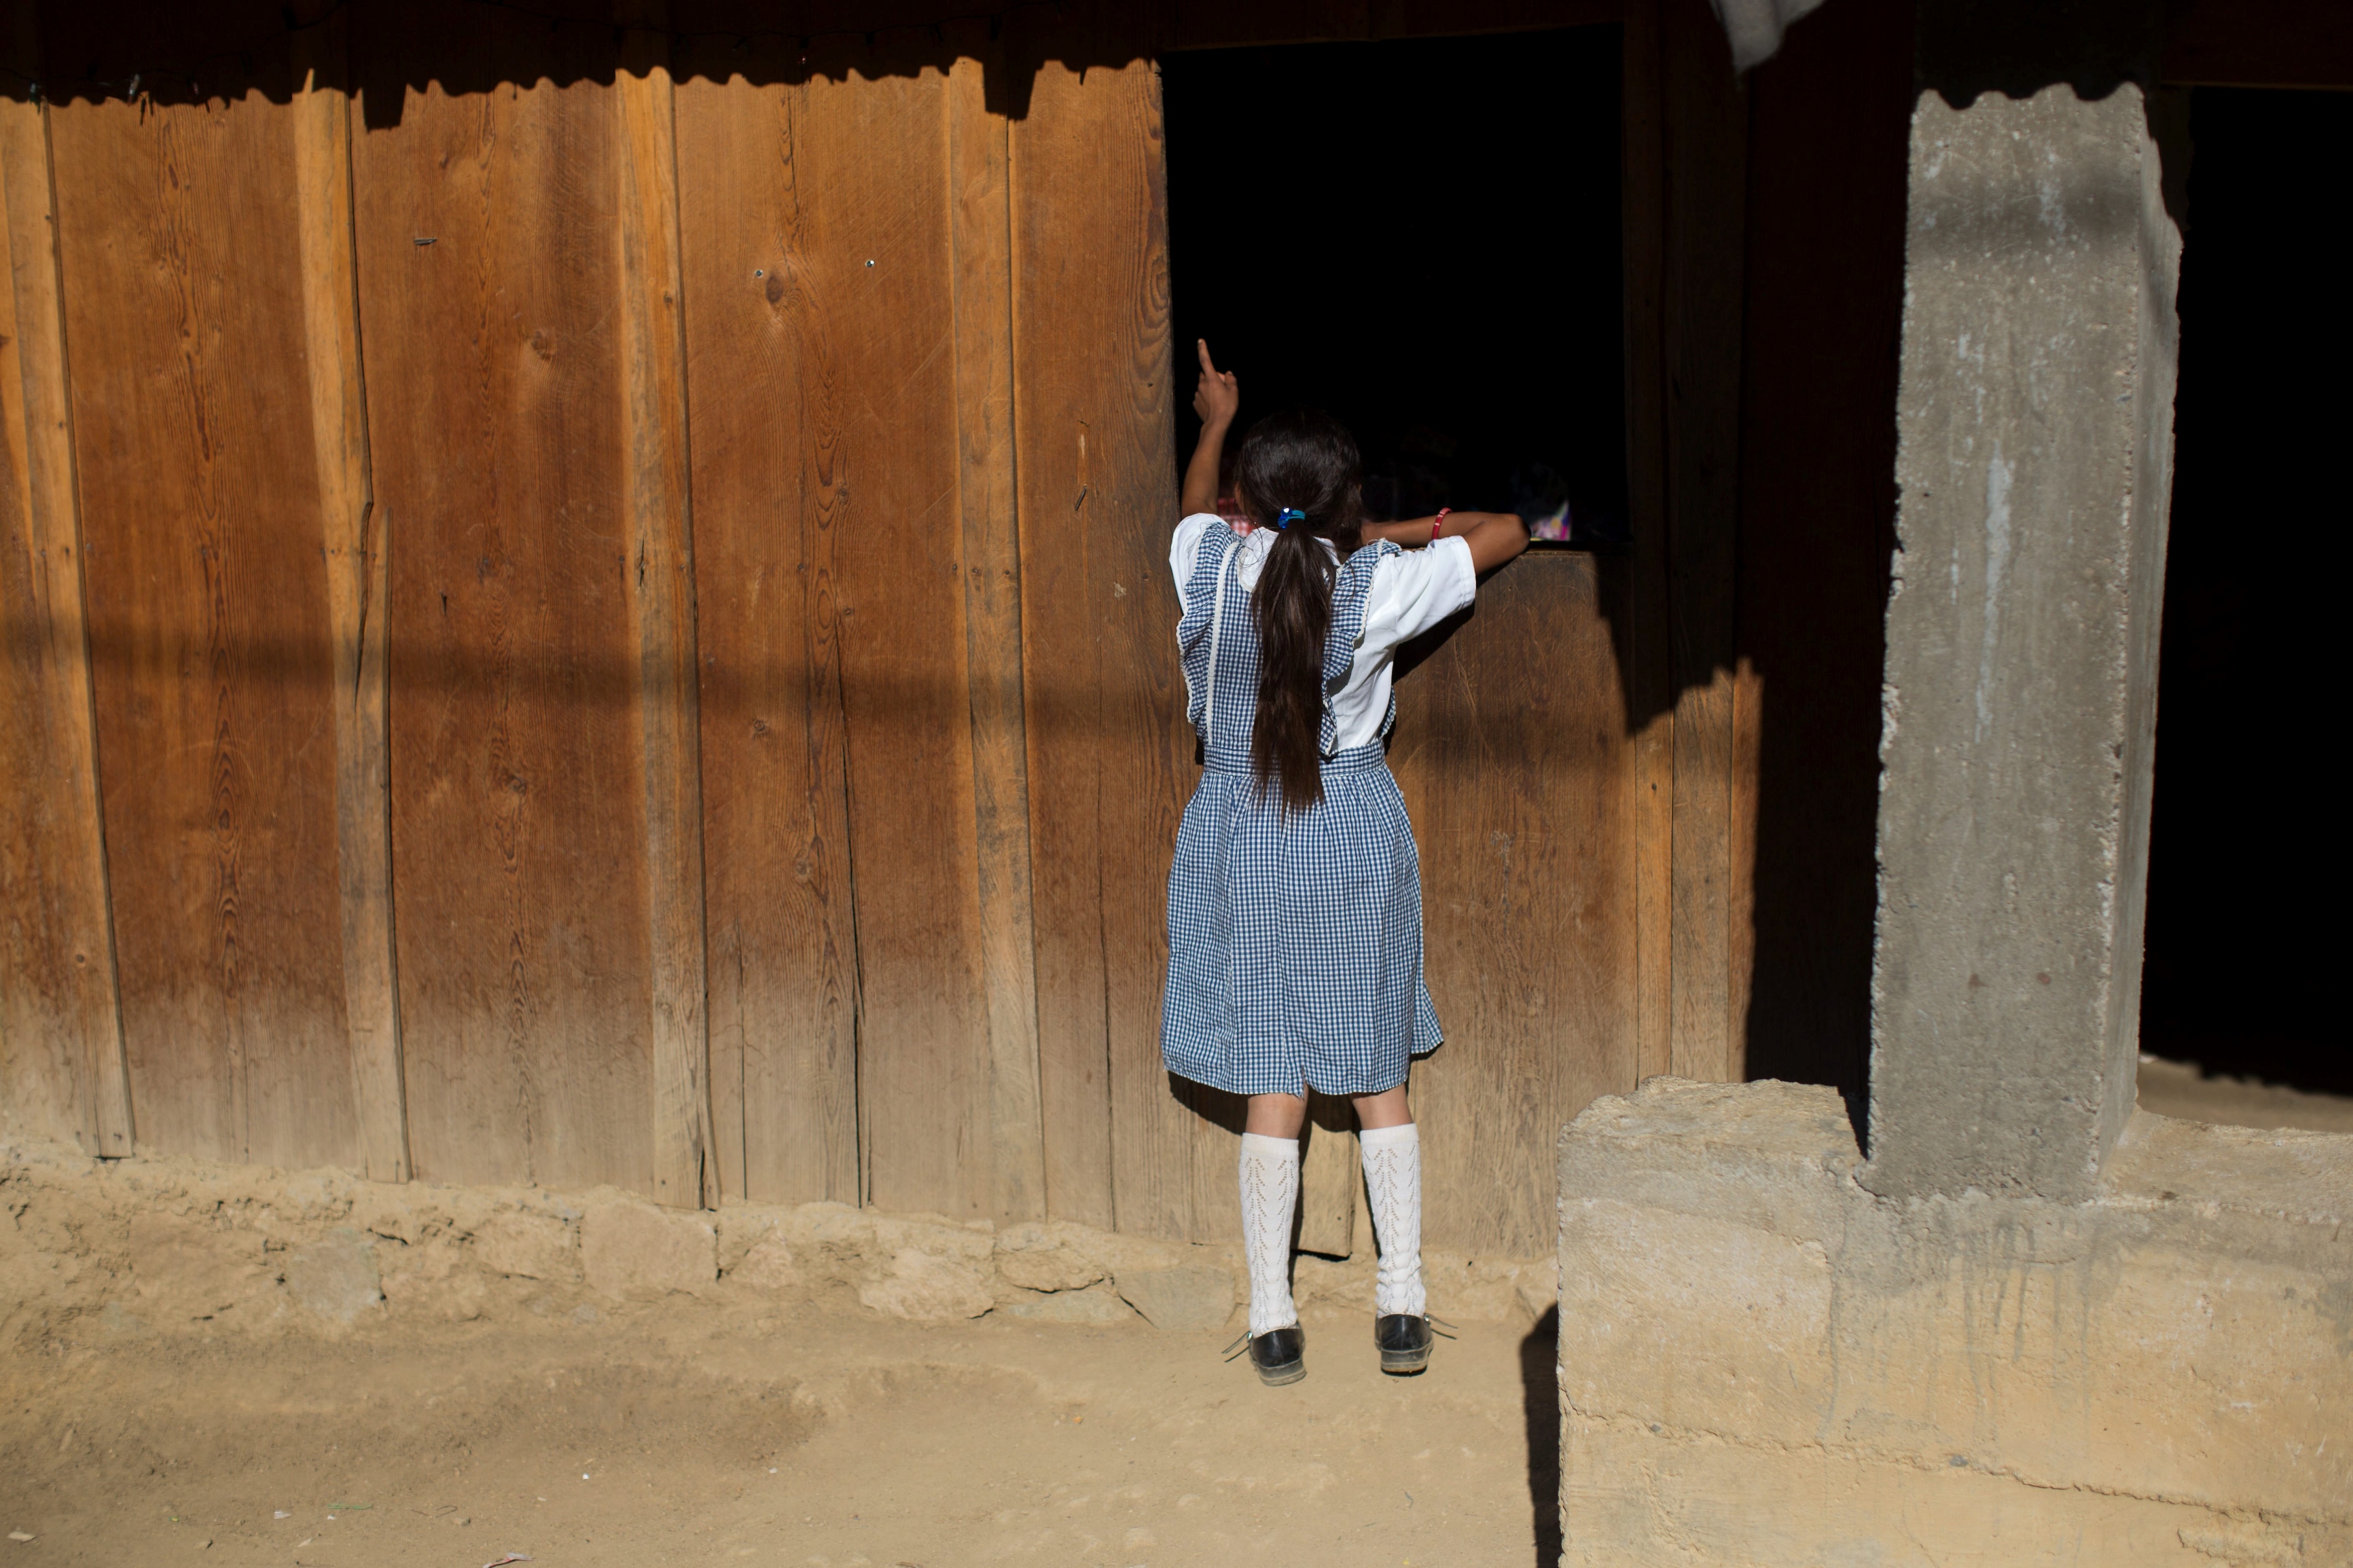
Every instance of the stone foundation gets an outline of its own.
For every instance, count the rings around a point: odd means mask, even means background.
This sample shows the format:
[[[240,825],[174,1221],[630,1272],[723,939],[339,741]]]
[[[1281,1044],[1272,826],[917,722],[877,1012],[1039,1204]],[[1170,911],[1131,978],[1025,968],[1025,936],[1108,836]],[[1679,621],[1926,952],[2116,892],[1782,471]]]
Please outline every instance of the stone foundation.
[[[0,1145],[0,1347],[113,1340],[158,1332],[350,1331],[403,1320],[470,1321],[522,1311],[584,1317],[650,1310],[679,1293],[735,1301],[754,1313],[808,1303],[929,1322],[996,1315],[1067,1324],[1145,1321],[1176,1331],[1213,1330],[1241,1320],[1248,1282],[1237,1247],[1155,1241],[1060,1222],[1004,1226],[816,1203],[798,1206],[729,1204],[712,1213],[659,1208],[609,1188],[581,1192],[375,1184],[336,1171],[283,1172],[175,1160],[94,1161],[54,1144]],[[1555,1289],[1551,1260],[1476,1259],[1434,1252],[1425,1258],[1434,1310],[1468,1321],[1529,1321],[1549,1307]],[[1374,1258],[1300,1258],[1295,1281],[1303,1311],[1371,1310]]]
[[[1774,1083],[1726,1087],[1654,1079],[1634,1096],[1599,1100],[1564,1132],[1559,1151],[1564,1561],[1574,1564],[1902,1564],[2336,1565],[2353,1559],[2353,1136],[2210,1126],[2139,1113],[2126,1128],[2091,1202],[2071,1205],[2028,1198],[1880,1199],[1857,1183],[1862,1163],[1842,1101],[1829,1089]]]

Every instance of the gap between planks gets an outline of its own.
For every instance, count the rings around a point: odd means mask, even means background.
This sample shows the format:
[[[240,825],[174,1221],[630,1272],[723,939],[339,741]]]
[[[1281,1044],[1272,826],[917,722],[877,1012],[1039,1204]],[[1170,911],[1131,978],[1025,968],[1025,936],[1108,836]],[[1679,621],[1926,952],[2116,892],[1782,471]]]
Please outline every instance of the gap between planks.
[[[333,652],[337,852],[345,1008],[360,1168],[372,1180],[402,1183],[410,1173],[393,922],[386,619],[388,591],[387,516],[375,505],[358,314],[345,17],[341,13],[293,38],[294,65],[303,82],[293,103],[293,137],[312,432]]]
[[[628,28],[614,84],[623,146],[618,234],[622,277],[618,337],[625,409],[625,478],[631,539],[631,606],[638,653],[648,901],[647,915],[653,1091],[653,1197],[672,1207],[716,1206],[719,1198],[710,1097],[699,712],[674,97],[660,16],[617,16]]]
[[[1043,1219],[1046,1215],[1046,1158],[1041,1092],[1023,678],[1020,558],[1016,513],[1008,121],[986,107],[982,61],[964,58],[952,67],[947,86],[947,153],[950,186],[958,472],[982,963],[987,1048],[987,1119],[990,1212],[1000,1220]]]

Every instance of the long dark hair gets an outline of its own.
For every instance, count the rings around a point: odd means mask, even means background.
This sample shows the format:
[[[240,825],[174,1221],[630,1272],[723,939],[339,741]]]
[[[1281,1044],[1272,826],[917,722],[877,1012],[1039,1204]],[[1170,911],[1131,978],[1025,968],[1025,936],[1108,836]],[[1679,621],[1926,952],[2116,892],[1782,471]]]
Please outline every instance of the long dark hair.
[[[1261,644],[1261,671],[1250,758],[1261,795],[1278,791],[1288,809],[1303,812],[1322,800],[1319,746],[1324,697],[1323,666],[1337,568],[1319,541],[1329,541],[1344,560],[1361,543],[1359,449],[1344,426],[1319,409],[1295,409],[1271,414],[1252,426],[1240,445],[1236,468],[1237,495],[1256,525],[1275,528],[1287,510],[1304,514],[1279,531],[1252,595],[1252,609]]]

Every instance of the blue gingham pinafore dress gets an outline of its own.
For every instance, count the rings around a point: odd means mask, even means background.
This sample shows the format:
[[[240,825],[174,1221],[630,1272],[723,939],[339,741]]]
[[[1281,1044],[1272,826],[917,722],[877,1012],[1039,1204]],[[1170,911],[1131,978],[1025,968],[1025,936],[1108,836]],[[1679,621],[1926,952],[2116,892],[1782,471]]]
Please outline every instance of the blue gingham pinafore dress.
[[[1377,563],[1398,549],[1386,541],[1359,550],[1339,567],[1324,664],[1326,696],[1321,739],[1323,801],[1303,814],[1287,811],[1276,791],[1261,798],[1249,762],[1261,658],[1249,595],[1234,572],[1241,539],[1219,526],[1206,533],[1186,589],[1178,635],[1189,694],[1188,714],[1204,744],[1206,772],[1182,818],[1170,879],[1167,920],[1170,962],[1161,1031],[1165,1063],[1176,1075],[1233,1093],[1380,1093],[1405,1081],[1409,1056],[1435,1049],[1442,1037],[1424,981],[1419,857],[1402,801],[1379,741],[1339,751],[1329,698],[1348,680]],[[1393,696],[1380,731],[1385,739],[1396,717]]]

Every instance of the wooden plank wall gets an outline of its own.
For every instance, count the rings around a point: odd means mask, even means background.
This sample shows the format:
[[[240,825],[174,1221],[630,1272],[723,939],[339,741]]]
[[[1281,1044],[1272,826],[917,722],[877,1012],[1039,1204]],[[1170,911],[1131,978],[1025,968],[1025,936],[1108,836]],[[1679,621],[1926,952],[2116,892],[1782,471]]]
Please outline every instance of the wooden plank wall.
[[[1237,1107],[1166,1074],[1157,1048],[1160,995],[1166,970],[1165,889],[1178,820],[1196,775],[1173,630],[1178,609],[1166,565],[1167,477],[1175,472],[1164,172],[1157,74],[1141,60],[1118,70],[1046,64],[1013,139],[1016,361],[1017,408],[1035,861],[1042,1072],[1049,1110],[1050,1193],[1072,1194],[1056,1212],[1145,1233],[1211,1237],[1240,1230],[1228,1201]]]
[[[1638,867],[1636,749],[1627,735],[1621,671],[1630,665],[1632,575],[1626,558],[1535,552],[1487,582],[1468,622],[1398,684],[1399,717],[1392,760],[1422,851],[1427,977],[1448,1043],[1416,1069],[1413,1090],[1425,1152],[1425,1229],[1453,1246],[1488,1253],[1524,1251],[1553,1208],[1550,1164],[1518,1153],[1549,1147],[1561,1124],[1597,1095],[1630,1090],[1637,1080],[1637,929],[1631,919]],[[1588,679],[1562,679],[1560,670],[1591,671]]]
[[[1728,47],[1718,22],[1702,0],[1660,0],[1657,11],[1661,143],[1661,391],[1664,398],[1661,525],[1648,531],[1665,554],[1664,663],[1673,698],[1672,841],[1668,879],[1669,1071],[1690,1079],[1738,1079],[1745,977],[1733,931],[1743,882],[1734,857],[1746,853],[1746,827],[1754,795],[1754,740],[1739,724],[1742,707],[1755,708],[1759,692],[1738,662],[1735,605],[1747,102],[1728,68]]]
[[[296,76],[293,132],[312,437],[327,586],[335,733],[337,839],[346,1015],[361,1171],[379,1180],[406,1181],[409,1170],[393,931],[386,615],[388,555],[374,500],[355,285],[347,27],[339,13],[291,41]]]
[[[100,810],[64,328],[59,298],[47,118],[37,102],[0,98],[0,246],[5,246],[6,286],[0,289],[0,712],[10,716],[0,729],[0,1126],[12,1133],[71,1141],[91,1154],[123,1156],[132,1149]],[[38,58],[40,33],[31,6],[11,5],[7,38],[17,58]]]
[[[739,76],[688,77],[676,95],[695,508],[712,1101],[722,1187],[757,1198],[860,1201],[858,1017],[860,997],[849,818],[839,540],[847,528],[850,487],[845,406],[858,390],[843,384],[835,342],[852,323],[837,321],[846,247],[828,244],[817,184],[822,156],[806,89],[757,89]]]
[[[220,12],[273,44],[221,80],[126,98],[106,65],[132,49],[201,57],[206,13],[153,17],[128,38],[60,5],[44,15],[52,57],[99,61],[99,86],[51,104],[0,100],[10,260],[5,576],[10,732],[0,1035],[9,1126],[161,1151],[466,1182],[609,1183],[675,1204],[828,1199],[999,1220],[1055,1216],[1167,1237],[1229,1237],[1235,1101],[1170,1080],[1157,1056],[1166,867],[1195,773],[1165,559],[1175,459],[1160,97],[1151,50],[1283,18],[1103,8],[814,40],[633,3],[533,16],[435,3]],[[1626,9],[1630,457],[1641,545],[1631,556],[1534,555],[1505,573],[1403,682],[1396,766],[1423,840],[1430,977],[1451,1039],[1419,1075],[1434,1245],[1530,1254],[1549,1232],[1551,1138],[1585,1101],[1656,1070],[1733,1071],[1739,983],[1737,680],[1725,658],[1733,420],[1707,343],[1738,311],[1738,105],[1699,0]],[[1316,1234],[1346,1246],[1345,1120],[1324,1115]],[[1297,26],[1359,37],[1449,29],[1437,11],[1380,7]]]
[[[120,99],[53,107],[50,130],[100,784],[130,1089],[142,1148],[290,1165],[361,1163],[344,994],[338,855],[335,677],[310,379],[294,114],[265,100],[248,111]],[[105,18],[55,9],[43,17],[51,56],[100,54]],[[286,92],[284,53],[256,67]]]
[[[558,30],[455,5],[365,8],[353,16],[352,47],[365,128],[353,152],[358,289],[365,342],[375,500],[392,545],[389,578],[393,853],[409,1144],[420,1177],[656,1187],[649,910],[656,892],[644,839],[649,773],[636,594],[641,573],[667,568],[636,559],[638,522],[621,297],[647,285],[624,274],[622,211],[633,198],[623,117],[609,80],[618,50],[610,31]],[[463,28],[475,64],[517,85],[462,95],[427,85],[440,41]]]

